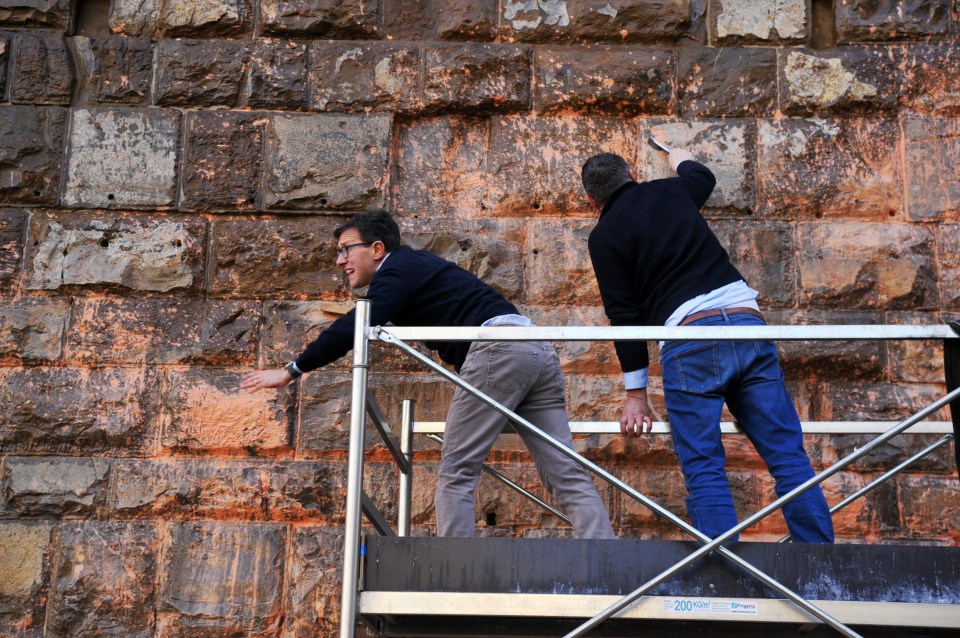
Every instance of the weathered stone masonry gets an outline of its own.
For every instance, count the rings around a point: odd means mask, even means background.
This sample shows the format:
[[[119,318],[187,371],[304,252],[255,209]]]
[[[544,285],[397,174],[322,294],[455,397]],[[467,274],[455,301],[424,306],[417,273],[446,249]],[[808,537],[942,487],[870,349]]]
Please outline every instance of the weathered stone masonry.
[[[541,325],[605,325],[584,242],[595,217],[580,192],[578,169],[585,157],[604,149],[626,155],[645,179],[670,174],[664,158],[645,144],[647,133],[688,148],[714,168],[720,182],[704,213],[756,288],[772,324],[936,323],[960,317],[960,24],[956,0],[903,3],[880,0],[470,0],[4,0],[0,15],[0,636],[328,636],[336,634],[350,381],[343,361],[282,390],[246,396],[236,389],[242,372],[290,360],[351,298],[334,263],[330,232],[352,212],[383,205],[397,214],[409,242],[459,262],[504,292]],[[941,353],[937,343],[783,343],[784,370],[805,420],[897,419],[943,392]],[[836,517],[839,538],[852,542],[960,543],[960,499],[950,451],[944,450]],[[586,436],[576,447],[661,503],[682,514],[685,490],[668,440]],[[619,411],[619,373],[611,344],[561,343],[573,419],[614,420]],[[372,387],[394,423],[403,397],[415,398],[420,419],[442,420],[452,389],[397,354],[374,347]],[[478,522],[486,535],[569,536],[569,529],[485,479],[478,489]],[[742,515],[773,499],[773,486],[748,442],[728,438],[729,468]],[[829,501],[836,502],[931,439],[906,436],[826,485]],[[623,537],[680,538],[636,503],[600,487]],[[418,441],[415,533],[432,534],[436,446]],[[371,435],[367,491],[393,518],[397,473]],[[490,462],[527,488],[544,492],[517,437],[504,437]],[[826,467],[863,441],[862,437],[808,437],[815,465]],[[748,533],[755,541],[780,538],[783,520],[773,518]],[[664,415],[656,360],[651,384],[655,407]]]

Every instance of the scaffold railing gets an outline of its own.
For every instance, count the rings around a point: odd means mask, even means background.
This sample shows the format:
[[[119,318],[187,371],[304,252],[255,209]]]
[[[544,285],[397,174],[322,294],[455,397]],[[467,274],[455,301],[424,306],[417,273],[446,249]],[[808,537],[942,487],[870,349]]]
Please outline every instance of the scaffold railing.
[[[505,416],[511,422],[569,457],[701,543],[698,549],[573,630],[565,638],[580,636],[635,602],[652,588],[713,551],[780,594],[815,621],[820,622],[851,638],[861,634],[728,550],[724,543],[901,433],[940,433],[944,436],[831,508],[834,513],[955,438],[960,412],[960,353],[960,326],[955,324],[914,326],[896,325],[616,327],[370,327],[369,300],[357,301],[353,364],[353,379],[340,634],[341,638],[353,638],[356,624],[361,544],[361,514],[366,514],[380,534],[391,535],[393,530],[363,491],[363,457],[366,416],[374,423],[400,470],[397,534],[409,535],[413,469],[412,438],[416,432],[442,442],[443,422],[415,422],[413,401],[403,400],[400,437],[396,438],[375,401],[367,396],[368,350],[370,341],[380,341],[394,346]],[[539,430],[535,425],[513,413],[407,343],[417,341],[541,341],[764,340],[934,340],[944,342],[947,394],[900,422],[804,422],[804,432],[877,434],[874,439],[720,535],[712,539],[599,466]],[[564,520],[564,514],[517,485],[497,471],[485,466],[484,471]],[[619,423],[587,422],[570,424],[573,433],[620,433]],[[952,422],[920,422],[951,405]],[[652,432],[669,433],[668,422],[656,422]],[[736,423],[723,423],[723,432],[738,432]]]

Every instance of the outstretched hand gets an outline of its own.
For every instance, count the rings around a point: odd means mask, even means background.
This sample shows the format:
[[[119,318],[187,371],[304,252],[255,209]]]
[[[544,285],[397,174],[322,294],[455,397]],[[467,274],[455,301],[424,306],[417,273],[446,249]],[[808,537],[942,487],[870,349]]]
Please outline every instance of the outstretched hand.
[[[266,388],[280,388],[288,385],[295,379],[283,368],[250,372],[244,375],[241,381],[240,388],[249,392],[253,393]]]

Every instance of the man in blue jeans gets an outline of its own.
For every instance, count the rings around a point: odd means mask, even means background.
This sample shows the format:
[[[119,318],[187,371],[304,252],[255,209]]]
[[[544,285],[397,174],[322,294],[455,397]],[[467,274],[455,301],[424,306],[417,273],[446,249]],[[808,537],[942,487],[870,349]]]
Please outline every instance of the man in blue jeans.
[[[758,293],[748,286],[699,212],[715,186],[715,176],[686,150],[673,149],[668,158],[678,177],[637,183],[626,161],[614,154],[592,156],[582,167],[582,181],[588,197],[601,213],[587,243],[606,312],[612,325],[765,325],[756,301]],[[688,490],[687,509],[694,527],[713,538],[738,524],[729,483],[719,425],[724,401],[765,462],[776,481],[776,494],[783,495],[815,475],[803,445],[801,424],[784,382],[775,346],[771,342],[699,341],[670,341],[662,344],[661,357],[664,393],[675,446]],[[636,436],[647,431],[652,420],[646,392],[649,358],[646,342],[616,342],[615,347],[624,374],[626,399],[620,420],[622,434]],[[828,507],[820,487],[815,487],[782,508],[791,534],[796,542],[833,542],[833,527]]]
[[[337,259],[352,289],[367,288],[372,325],[445,326],[533,326],[514,305],[471,273],[427,251],[415,250],[402,244],[398,224],[385,210],[357,214],[334,231]],[[430,342],[426,343],[467,382],[571,449],[573,444],[565,407],[565,386],[557,353],[548,342]],[[474,536],[476,519],[474,490],[481,473],[481,467],[497,437],[503,432],[508,420],[468,392],[457,387],[448,414],[436,489],[437,534],[441,536]],[[519,432],[532,456],[540,477],[574,526],[580,538],[616,538],[607,512],[590,475],[576,462],[521,428]],[[353,347],[355,314],[353,310],[325,329],[297,358],[280,368],[247,373],[240,386],[249,392],[286,386],[302,375],[339,359]]]

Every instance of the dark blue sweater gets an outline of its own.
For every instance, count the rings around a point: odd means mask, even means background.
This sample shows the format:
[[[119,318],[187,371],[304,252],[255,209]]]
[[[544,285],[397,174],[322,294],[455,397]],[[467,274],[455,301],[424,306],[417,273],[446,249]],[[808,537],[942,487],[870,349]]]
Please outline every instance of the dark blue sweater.
[[[743,279],[699,211],[713,190],[716,181],[711,171],[701,164],[688,160],[678,165],[678,177],[639,183],[631,181],[617,191],[602,209],[598,223],[589,236],[588,245],[606,314],[613,326],[662,326],[680,305],[698,296]],[[616,342],[615,347],[624,373],[648,367],[649,358],[646,342]]]
[[[489,286],[467,271],[429,252],[403,246],[391,253],[373,277],[366,296],[371,302],[371,326],[384,325],[390,323],[400,326],[479,326],[487,320],[496,316],[518,313],[517,308]],[[317,369],[342,357],[353,348],[355,311],[350,311],[323,331],[296,360],[297,367],[306,372]],[[470,346],[470,342],[426,342],[426,347],[437,351],[442,360],[460,370]]]

